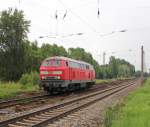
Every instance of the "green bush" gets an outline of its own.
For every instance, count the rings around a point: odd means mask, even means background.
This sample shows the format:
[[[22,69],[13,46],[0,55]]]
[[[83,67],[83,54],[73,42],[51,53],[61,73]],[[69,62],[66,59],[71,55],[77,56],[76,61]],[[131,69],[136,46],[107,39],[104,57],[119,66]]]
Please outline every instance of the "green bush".
[[[19,83],[23,84],[24,85],[28,84],[37,85],[39,82],[39,74],[36,72],[30,72],[32,73],[27,73],[23,74],[20,80],[19,79]]]

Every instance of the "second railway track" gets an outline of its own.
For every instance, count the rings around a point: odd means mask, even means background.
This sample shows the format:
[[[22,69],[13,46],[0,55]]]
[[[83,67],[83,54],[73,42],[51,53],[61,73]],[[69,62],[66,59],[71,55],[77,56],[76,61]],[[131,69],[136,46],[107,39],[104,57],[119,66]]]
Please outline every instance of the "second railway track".
[[[14,106],[20,104],[24,104],[26,102],[32,102],[47,98],[48,98],[48,95],[42,95],[38,96],[28,97],[26,98],[16,99],[5,101],[1,101],[0,104],[0,109],[9,108],[7,107]]]
[[[96,102],[114,94],[136,83],[137,79],[133,81],[127,82],[117,86],[114,86],[112,87],[101,91],[95,92],[92,93],[81,97],[77,97],[77,98],[65,101],[59,104],[57,104],[53,106],[48,106],[38,111],[34,111],[34,112],[23,115],[7,120],[0,122],[0,127],[38,127],[42,127],[47,125],[67,115],[80,109],[90,105]]]

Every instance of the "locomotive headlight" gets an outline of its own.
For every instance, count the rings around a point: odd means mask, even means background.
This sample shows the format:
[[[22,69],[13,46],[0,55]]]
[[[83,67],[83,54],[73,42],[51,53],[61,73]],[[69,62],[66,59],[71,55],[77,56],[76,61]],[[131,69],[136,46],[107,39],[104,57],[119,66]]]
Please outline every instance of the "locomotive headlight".
[[[57,79],[60,79],[60,76],[57,76]]]
[[[48,71],[42,71],[39,73],[44,74],[48,74]]]
[[[41,79],[46,79],[46,77],[44,76],[42,76]]]

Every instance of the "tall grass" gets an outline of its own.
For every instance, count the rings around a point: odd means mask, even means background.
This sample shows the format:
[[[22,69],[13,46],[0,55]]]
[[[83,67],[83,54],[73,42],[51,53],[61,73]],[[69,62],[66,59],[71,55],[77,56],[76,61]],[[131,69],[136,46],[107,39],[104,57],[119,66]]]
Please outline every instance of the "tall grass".
[[[13,98],[18,95],[24,92],[28,92],[37,91],[38,89],[38,85],[34,86],[36,85],[30,85],[32,84],[28,85],[30,84],[26,85],[23,85],[19,83],[10,82],[6,83],[2,83],[1,81],[0,86],[0,99],[4,99]]]
[[[112,80],[106,79],[96,79],[96,83],[98,84],[107,83],[111,81]]]
[[[107,110],[106,116],[105,119],[105,127],[150,127],[150,79],[148,79],[144,84],[144,86],[143,86],[137,90],[133,93],[131,94],[125,99],[124,104],[123,106],[116,107],[116,106]]]

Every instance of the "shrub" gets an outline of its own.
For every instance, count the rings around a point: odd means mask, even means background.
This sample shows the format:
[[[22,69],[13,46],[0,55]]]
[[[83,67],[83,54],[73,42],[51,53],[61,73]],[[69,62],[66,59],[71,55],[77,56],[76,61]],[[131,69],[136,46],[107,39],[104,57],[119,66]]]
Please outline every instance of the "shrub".
[[[30,72],[32,73],[27,73],[23,74],[19,81],[20,83],[24,85],[28,84],[37,85],[39,81],[39,74],[36,72]]]

